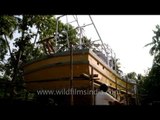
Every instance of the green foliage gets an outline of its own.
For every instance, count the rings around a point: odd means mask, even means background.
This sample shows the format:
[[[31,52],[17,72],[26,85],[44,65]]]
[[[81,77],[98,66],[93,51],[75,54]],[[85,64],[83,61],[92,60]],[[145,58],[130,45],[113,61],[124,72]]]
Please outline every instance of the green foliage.
[[[127,74],[127,76],[128,78],[136,80],[137,78],[137,74],[135,72],[131,72]]]
[[[116,61],[113,60],[114,63],[112,64],[116,65],[112,68],[115,70],[116,68],[116,72],[120,75],[124,73],[123,72],[121,69],[121,65],[119,57],[118,59],[114,60]]]
[[[0,57],[0,61],[3,61],[5,57],[5,56],[7,53],[7,46],[6,42],[2,36],[0,36],[0,50],[1,52]]]
[[[52,23],[55,23],[55,19],[54,16],[40,16],[28,15],[24,15],[22,16],[1,16],[0,19],[0,26],[1,24],[0,33],[0,48],[1,52],[0,57],[0,61],[2,61],[0,65],[1,67],[0,71],[4,72],[4,75],[0,77],[2,78],[6,81],[11,81],[9,86],[10,86],[8,90],[5,90],[10,93],[11,97],[14,90],[19,91],[19,92],[24,89],[23,86],[24,83],[23,78],[23,68],[22,70],[23,64],[24,64],[29,61],[41,56],[44,54],[41,49],[41,48],[34,45],[36,44],[32,42],[37,40],[39,35],[41,39],[47,36],[53,35],[55,28]],[[13,36],[15,31],[18,31],[19,35],[18,37]],[[11,56],[8,56],[4,64],[3,60],[6,59],[6,56],[9,51],[10,55]],[[12,41],[14,49],[10,46],[9,47],[10,41]],[[37,28],[37,33],[34,32],[34,28]]]
[[[152,42],[144,46],[147,46],[152,45],[152,46],[149,52],[150,52],[151,55],[154,55],[153,64],[151,69],[148,74],[144,77],[143,81],[140,81],[139,86],[139,92],[141,96],[141,102],[147,104],[154,101],[160,101],[160,74],[159,76],[160,70],[160,63],[159,65],[160,61],[160,28],[158,24],[156,27],[157,30],[155,31],[153,31],[155,35],[154,37],[153,35]]]
[[[13,38],[13,33],[16,28],[17,24],[16,22],[16,18],[12,16],[0,16],[0,26],[1,24],[0,31],[0,35],[6,35],[11,38]]]
[[[90,38],[89,40],[88,38],[84,36],[83,38],[82,36],[82,39],[83,43],[84,43],[82,47],[84,48],[88,48],[88,49],[92,47],[92,43]]]
[[[15,18],[12,16],[0,16],[0,26],[1,24],[0,31],[0,50],[1,52],[0,57],[0,61],[3,61],[5,57],[5,56],[7,53],[8,45],[6,44],[8,44],[6,40],[7,36],[10,40],[11,39],[13,38],[13,34],[16,28],[16,18]]]
[[[158,55],[159,54],[160,46],[160,28],[158,24],[156,27],[157,30],[155,31],[153,31],[155,35],[155,36],[152,37],[152,42],[145,45],[145,46],[149,46],[152,45],[152,46],[149,52],[151,55]]]

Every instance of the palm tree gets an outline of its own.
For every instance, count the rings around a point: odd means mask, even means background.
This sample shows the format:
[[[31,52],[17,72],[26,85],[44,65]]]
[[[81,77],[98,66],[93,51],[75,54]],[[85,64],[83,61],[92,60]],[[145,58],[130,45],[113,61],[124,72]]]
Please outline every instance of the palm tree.
[[[119,58],[114,60],[113,61],[113,70],[114,70],[120,75],[124,74],[122,73],[124,72],[120,69],[121,67],[121,63],[119,61],[120,59]]]
[[[157,30],[158,31],[153,31],[155,35],[155,36],[152,37],[152,42],[145,45],[145,47],[151,45],[152,45],[152,46],[149,52],[151,55],[155,55],[155,56],[159,54],[160,50],[160,26],[158,25],[156,26]]]
[[[156,29],[158,30],[152,32],[154,32],[155,36],[152,37],[152,42],[145,45],[145,47],[151,45],[152,45],[152,46],[149,52],[152,56],[154,56],[152,68],[150,69],[148,73],[139,83],[139,93],[143,95],[144,95],[146,96],[141,96],[143,101],[141,102],[148,103],[157,100],[159,101],[160,99],[160,91],[159,93],[160,85],[160,79],[159,75],[160,69],[159,62],[160,64],[160,26],[158,25],[156,25]]]

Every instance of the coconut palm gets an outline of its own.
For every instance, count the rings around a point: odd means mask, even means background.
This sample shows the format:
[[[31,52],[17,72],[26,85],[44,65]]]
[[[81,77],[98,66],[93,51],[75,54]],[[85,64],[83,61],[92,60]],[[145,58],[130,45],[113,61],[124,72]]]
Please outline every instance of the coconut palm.
[[[149,52],[151,55],[155,55],[155,56],[159,54],[160,50],[160,26],[158,25],[156,26],[157,30],[158,31],[153,31],[155,35],[155,36],[152,37],[152,42],[145,45],[145,47],[151,45],[152,45],[152,46]]]

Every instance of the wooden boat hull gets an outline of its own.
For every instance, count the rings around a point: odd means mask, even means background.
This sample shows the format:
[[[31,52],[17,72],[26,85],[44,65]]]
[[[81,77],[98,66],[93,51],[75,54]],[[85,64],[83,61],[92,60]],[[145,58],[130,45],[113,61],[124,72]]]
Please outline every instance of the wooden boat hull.
[[[113,70],[101,59],[91,50],[85,49],[87,50],[78,50],[73,52],[73,82],[72,87],[76,89],[80,89],[87,90],[87,89],[94,90],[101,84],[106,84],[112,89],[110,89],[114,97],[118,99],[120,99],[118,95],[118,89],[121,93],[122,92],[125,94],[132,94],[133,88],[133,84],[127,83],[126,81],[122,80],[120,76]],[[25,65],[24,68],[24,79],[26,83],[26,87],[29,91],[44,90],[53,90],[70,89],[71,87],[71,70],[70,57],[70,53],[68,52],[64,52],[62,53],[57,53],[41,59],[40,60],[36,60]],[[99,75],[98,76],[97,78],[91,77],[95,75],[95,74]],[[88,77],[84,76],[84,74],[88,76]]]

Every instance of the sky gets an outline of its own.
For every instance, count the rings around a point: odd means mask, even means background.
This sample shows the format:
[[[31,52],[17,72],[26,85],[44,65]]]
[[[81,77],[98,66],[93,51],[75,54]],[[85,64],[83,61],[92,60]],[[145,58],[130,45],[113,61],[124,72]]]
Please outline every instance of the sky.
[[[160,16],[156,16],[150,15],[152,16],[138,15],[122,15],[116,16],[110,15],[110,16],[105,15],[103,16],[92,16],[92,18],[100,34],[103,41],[104,42],[109,44],[116,54],[119,59],[120,57],[120,63],[122,64],[122,68],[121,69],[126,73],[135,71],[137,73],[145,74],[146,70],[152,66],[153,57],[149,53],[151,46],[145,47],[144,46],[148,43],[152,42],[152,38],[154,34],[152,30],[156,30],[155,27],[158,24],[160,24]]]
[[[134,72],[142,74],[146,74],[146,72],[152,65],[153,57],[149,53],[151,46],[145,47],[144,46],[149,43],[152,42],[152,38],[154,35],[153,30],[156,30],[155,26],[158,24],[160,25],[160,15],[91,15],[91,16],[101,38],[104,43],[109,44],[109,45],[113,50],[116,54],[117,58],[120,58],[119,62],[121,63],[121,69],[122,69],[124,73]],[[90,22],[89,16],[85,15],[80,15],[82,16],[78,16],[78,20],[83,24],[84,22],[81,21],[85,21],[85,25],[86,24]],[[88,36],[90,34],[89,38],[93,39],[93,38],[96,33],[94,32],[90,29],[88,29],[89,32],[87,33],[87,28],[86,26],[85,32]]]

